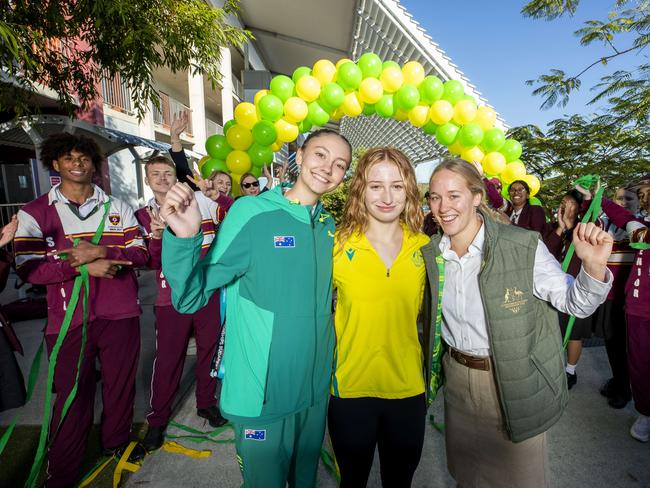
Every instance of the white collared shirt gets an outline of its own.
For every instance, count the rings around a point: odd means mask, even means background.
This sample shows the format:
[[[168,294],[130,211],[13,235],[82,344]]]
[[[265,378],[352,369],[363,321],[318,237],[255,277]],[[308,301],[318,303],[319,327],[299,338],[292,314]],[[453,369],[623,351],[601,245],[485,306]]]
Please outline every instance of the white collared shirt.
[[[517,225],[518,223],[519,218],[523,209],[523,207],[518,210],[513,210],[512,215],[511,213],[510,219],[513,224]]]
[[[85,218],[98,206],[96,205],[106,202],[107,196],[102,189],[95,185],[93,185],[93,194],[82,204],[78,206],[78,213],[81,218]],[[71,204],[70,200],[60,191],[60,184],[56,184],[50,191],[48,195],[49,204],[52,205],[52,204],[60,201],[66,204]]]
[[[490,348],[487,325],[479,288],[478,276],[481,268],[485,235],[483,223],[465,255],[459,258],[451,248],[450,238],[445,234],[440,241],[439,247],[445,262],[445,276],[442,309],[443,320],[442,327],[442,339],[450,346],[465,353],[478,356],[490,356]],[[607,269],[607,282],[598,281],[586,273],[582,267],[576,279],[562,271],[559,264],[541,240],[536,250],[533,274],[533,296],[549,302],[558,310],[577,317],[585,317],[591,315],[600,304],[604,302],[612,285],[613,279],[611,272]]]

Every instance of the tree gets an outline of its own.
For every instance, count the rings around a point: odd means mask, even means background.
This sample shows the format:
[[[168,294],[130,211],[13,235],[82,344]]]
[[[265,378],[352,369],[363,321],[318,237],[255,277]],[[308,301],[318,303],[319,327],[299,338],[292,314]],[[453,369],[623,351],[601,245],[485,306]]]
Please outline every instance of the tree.
[[[647,126],[633,127],[618,127],[603,121],[602,117],[588,118],[578,115],[557,119],[549,123],[545,133],[539,127],[531,125],[513,128],[508,133],[508,137],[512,137],[521,142],[524,149],[525,162],[530,172],[538,175],[542,181],[540,196],[546,203],[556,205],[564,192],[570,189],[577,178],[587,174],[598,174],[609,189],[627,185],[641,178],[647,171],[650,154],[650,131]]]
[[[164,66],[175,72],[188,70],[196,74],[204,74],[214,85],[220,78],[220,46],[241,46],[251,37],[250,33],[227,24],[226,17],[238,11],[238,0],[226,0],[223,9],[209,7],[203,0],[100,0],[18,1],[2,0],[0,18],[0,69],[10,76],[1,76],[0,110],[14,110],[18,115],[32,111],[29,102],[39,84],[56,91],[61,106],[72,115],[79,104],[85,110],[97,96],[102,76],[120,74],[122,80],[130,87],[136,114],[141,118],[146,112],[150,101],[159,104],[159,97],[153,85],[153,71]]]
[[[527,84],[535,87],[533,94],[544,97],[541,109],[566,105],[572,92],[580,88],[582,75],[597,65],[605,65],[614,58],[640,53],[650,42],[650,2],[646,0],[613,0],[613,9],[606,20],[589,20],[576,33],[582,46],[600,42],[605,49],[599,58],[589,61],[578,73],[568,74],[560,69],[553,69],[550,73],[542,75],[535,80],[528,80]],[[604,76],[594,88],[596,94],[588,104],[593,104],[600,101],[607,101],[612,108],[602,117],[601,122],[617,125],[647,124],[650,116],[650,63],[641,63],[632,70],[618,70]],[[550,20],[566,15],[573,15],[578,7],[580,0],[532,0],[523,7],[522,15],[534,18]],[[624,46],[619,46],[621,35],[634,38]]]

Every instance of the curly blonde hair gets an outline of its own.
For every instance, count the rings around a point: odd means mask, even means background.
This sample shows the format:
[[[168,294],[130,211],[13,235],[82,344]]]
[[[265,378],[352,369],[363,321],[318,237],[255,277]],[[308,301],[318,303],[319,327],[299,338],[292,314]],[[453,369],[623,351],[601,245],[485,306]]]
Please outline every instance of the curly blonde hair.
[[[368,173],[375,164],[386,161],[396,165],[404,182],[406,194],[406,205],[400,216],[400,222],[403,222],[412,233],[420,233],[423,222],[423,215],[420,203],[420,197],[414,170],[408,158],[398,149],[387,147],[378,147],[367,150],[359,161],[355,172],[351,180],[348,194],[344,209],[342,223],[338,228],[337,241],[341,249],[343,245],[353,234],[365,232],[368,226],[368,211],[365,205],[365,193],[368,181]]]

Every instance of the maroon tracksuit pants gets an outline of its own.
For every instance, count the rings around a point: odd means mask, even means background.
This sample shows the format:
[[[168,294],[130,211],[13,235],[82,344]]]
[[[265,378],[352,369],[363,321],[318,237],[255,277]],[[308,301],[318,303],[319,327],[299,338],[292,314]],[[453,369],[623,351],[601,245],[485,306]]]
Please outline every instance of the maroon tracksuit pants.
[[[74,384],[81,343],[81,327],[69,330],[58,355],[54,378],[54,390],[56,396],[50,429],[51,444],[48,453],[47,477],[46,486],[52,488],[73,486],[79,475],[79,470],[84,458],[87,440],[93,421],[96,380],[96,358],[100,361],[103,408],[101,426],[101,440],[103,448],[114,448],[128,441],[132,425],[135,393],[135,383],[140,347],[139,316],[117,320],[96,320],[88,324],[87,339],[83,361],[80,368],[77,393],[58,432],[56,430],[64,403]],[[50,353],[56,341],[57,334],[45,335],[46,344]]]
[[[650,416],[650,318],[631,315],[626,315],[627,321],[628,343],[628,363],[630,380],[635,407],[638,412],[646,416]]]
[[[159,427],[167,424],[171,416],[171,408],[178,389],[183,370],[188,343],[193,331],[195,337],[197,359],[195,372],[196,378],[196,406],[200,409],[216,405],[216,378],[210,377],[211,362],[218,342],[221,328],[219,313],[219,293],[214,293],[207,305],[193,314],[181,314],[171,306],[155,306],[156,326],[156,355],[153,367],[151,386],[150,413],[146,416],[150,426]]]

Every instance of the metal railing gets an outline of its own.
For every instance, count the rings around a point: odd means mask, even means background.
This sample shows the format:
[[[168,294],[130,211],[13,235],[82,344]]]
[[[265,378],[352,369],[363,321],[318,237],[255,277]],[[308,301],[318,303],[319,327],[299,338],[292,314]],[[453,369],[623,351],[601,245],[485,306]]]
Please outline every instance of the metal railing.
[[[191,111],[189,107],[165,93],[160,91],[160,108],[157,108],[154,104],[153,111],[153,119],[154,123],[169,128],[173,119],[173,115],[186,111],[191,115]],[[192,134],[192,121],[190,115],[188,122],[188,126],[185,133],[191,136]]]
[[[123,82],[119,73],[112,76],[109,73],[105,72],[102,78],[102,91],[104,102],[109,105],[114,109],[128,114],[132,113],[131,99],[130,90],[127,84]]]
[[[232,78],[233,94],[239,98],[239,100],[244,100],[244,89],[243,85],[239,79],[233,74],[232,73]]]

